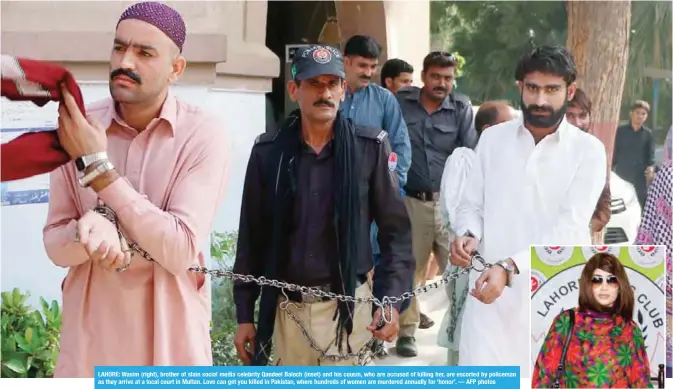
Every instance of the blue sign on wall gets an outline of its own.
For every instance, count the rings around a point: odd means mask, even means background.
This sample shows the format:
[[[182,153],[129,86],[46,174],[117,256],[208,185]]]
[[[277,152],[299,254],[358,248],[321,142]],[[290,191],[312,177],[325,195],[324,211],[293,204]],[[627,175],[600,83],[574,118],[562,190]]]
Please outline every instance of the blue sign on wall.
[[[2,206],[15,205],[23,205],[32,204],[49,203],[49,190],[47,189],[26,190],[16,191],[10,191],[5,188],[7,188],[6,183],[2,183]]]
[[[40,176],[32,177],[21,180],[0,183],[0,204],[4,206],[49,203],[49,193],[48,178],[41,174]],[[0,131],[3,135],[3,143],[7,141],[5,136],[8,136],[9,140],[26,133],[48,131],[54,130],[54,127],[29,127],[25,128],[0,128]]]

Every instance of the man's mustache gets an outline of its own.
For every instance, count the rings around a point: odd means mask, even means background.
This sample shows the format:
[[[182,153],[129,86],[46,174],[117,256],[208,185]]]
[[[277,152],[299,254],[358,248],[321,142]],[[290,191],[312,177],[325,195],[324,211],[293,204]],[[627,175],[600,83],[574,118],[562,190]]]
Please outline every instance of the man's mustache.
[[[432,89],[434,90],[433,91],[443,92],[447,92],[447,88],[441,87],[436,87]]]
[[[138,84],[142,84],[141,78],[135,73],[129,70],[120,68],[115,70],[110,74],[110,80],[114,80],[116,78],[120,76],[125,76],[129,78]]]
[[[362,80],[371,81],[372,77],[370,76],[364,75],[362,75],[358,77]]]
[[[529,105],[528,108],[529,112],[536,111],[548,112],[548,113],[552,114],[554,113],[554,109],[550,106],[540,106],[532,104],[533,105]]]
[[[322,99],[320,99],[314,103],[314,106],[318,106],[325,105],[333,108],[334,107],[334,103],[330,101]]]

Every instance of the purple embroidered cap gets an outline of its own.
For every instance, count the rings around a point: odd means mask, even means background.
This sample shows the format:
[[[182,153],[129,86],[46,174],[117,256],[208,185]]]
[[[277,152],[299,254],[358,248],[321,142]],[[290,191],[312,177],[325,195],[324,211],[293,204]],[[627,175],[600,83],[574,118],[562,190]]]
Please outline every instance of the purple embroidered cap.
[[[178,47],[181,53],[186,35],[186,27],[182,16],[174,9],[165,4],[157,2],[141,2],[128,7],[122,14],[116,26],[124,20],[131,19],[141,20],[154,26],[167,35]]]

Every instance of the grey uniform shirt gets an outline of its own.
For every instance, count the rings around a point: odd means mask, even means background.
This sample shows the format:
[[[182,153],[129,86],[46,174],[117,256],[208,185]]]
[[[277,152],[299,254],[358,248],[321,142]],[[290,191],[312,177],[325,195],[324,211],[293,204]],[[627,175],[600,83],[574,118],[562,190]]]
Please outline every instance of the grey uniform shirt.
[[[440,192],[441,178],[446,160],[456,147],[466,147],[474,149],[477,142],[477,134],[472,125],[473,111],[466,96],[454,93],[447,96],[437,110],[429,115],[420,101],[420,88],[411,86],[399,90],[397,96],[408,129],[412,152],[412,161],[405,188],[407,191]]]

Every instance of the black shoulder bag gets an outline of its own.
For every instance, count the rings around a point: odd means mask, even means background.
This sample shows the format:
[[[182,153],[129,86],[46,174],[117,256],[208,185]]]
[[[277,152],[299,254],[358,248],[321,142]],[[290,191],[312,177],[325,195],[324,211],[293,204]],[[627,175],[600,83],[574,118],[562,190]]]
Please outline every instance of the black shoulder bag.
[[[572,336],[574,327],[575,318],[575,314],[573,308],[567,311],[569,315],[569,329],[562,352],[561,358],[558,366],[557,371],[556,378],[554,379],[552,388],[559,389],[561,388],[560,382],[563,375],[565,371],[565,366],[566,356]]]

